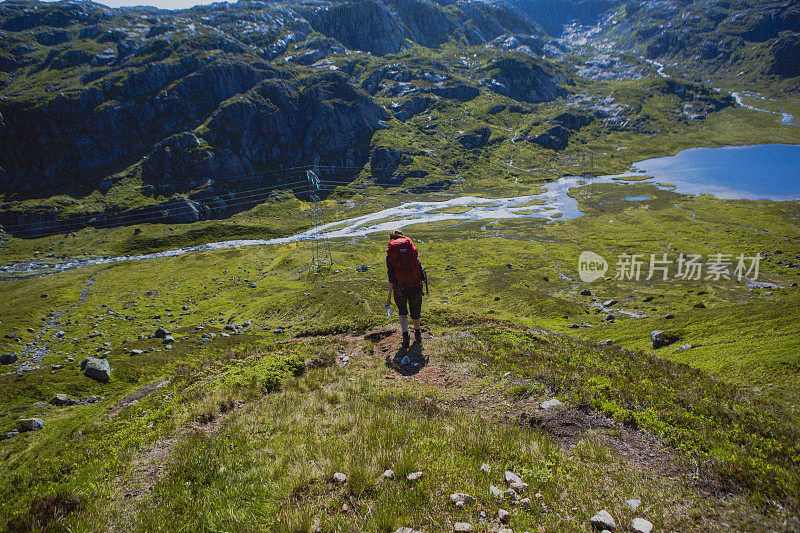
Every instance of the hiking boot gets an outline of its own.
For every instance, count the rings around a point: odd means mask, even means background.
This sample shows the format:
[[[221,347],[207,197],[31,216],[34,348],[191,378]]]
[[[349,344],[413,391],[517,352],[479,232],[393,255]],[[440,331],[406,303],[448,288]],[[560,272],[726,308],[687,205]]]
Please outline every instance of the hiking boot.
[[[402,347],[406,349],[409,347],[410,341],[410,336],[408,332],[403,332],[402,337]]]
[[[422,342],[421,331],[420,329],[415,329],[414,333],[415,337],[415,342],[420,343]]]

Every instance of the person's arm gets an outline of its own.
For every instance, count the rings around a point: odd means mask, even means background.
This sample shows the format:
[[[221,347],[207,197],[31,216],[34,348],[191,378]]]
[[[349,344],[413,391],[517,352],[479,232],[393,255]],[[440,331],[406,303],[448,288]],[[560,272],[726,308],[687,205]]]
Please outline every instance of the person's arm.
[[[386,305],[390,305],[394,287],[394,284],[396,280],[395,275],[394,266],[389,259],[388,254],[386,260],[388,280],[387,287],[387,298]]]

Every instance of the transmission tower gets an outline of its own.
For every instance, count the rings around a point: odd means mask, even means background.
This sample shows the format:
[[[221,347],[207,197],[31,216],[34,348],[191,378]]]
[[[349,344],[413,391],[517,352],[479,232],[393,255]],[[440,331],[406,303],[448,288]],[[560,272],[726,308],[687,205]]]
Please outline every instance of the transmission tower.
[[[594,153],[587,150],[581,151],[581,168],[582,170],[581,177],[587,178],[594,177],[595,161]]]
[[[333,264],[329,240],[324,234],[312,233],[310,240],[311,251],[312,253],[311,262],[316,271],[315,274],[321,274],[330,269]],[[319,227],[327,222],[318,192],[320,189],[320,181],[316,174],[312,171],[308,169],[306,176],[311,186],[309,216],[312,223],[312,227]]]

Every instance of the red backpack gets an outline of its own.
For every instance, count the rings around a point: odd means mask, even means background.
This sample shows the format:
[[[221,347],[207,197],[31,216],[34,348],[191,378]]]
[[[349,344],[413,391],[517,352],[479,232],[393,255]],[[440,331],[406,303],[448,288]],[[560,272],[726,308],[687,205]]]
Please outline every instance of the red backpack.
[[[401,290],[421,288],[423,279],[423,272],[418,259],[418,252],[416,247],[410,238],[406,237],[403,237],[390,241],[387,251],[387,255],[393,266],[395,271],[395,278],[398,286]]]

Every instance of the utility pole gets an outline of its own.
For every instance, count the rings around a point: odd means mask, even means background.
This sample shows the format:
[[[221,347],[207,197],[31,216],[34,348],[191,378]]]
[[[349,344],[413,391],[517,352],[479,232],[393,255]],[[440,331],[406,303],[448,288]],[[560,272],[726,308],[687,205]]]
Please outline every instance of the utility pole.
[[[312,253],[311,262],[316,271],[315,276],[329,270],[333,263],[331,252],[329,239],[314,232],[311,234],[310,243]],[[311,170],[306,170],[306,176],[311,186],[309,216],[311,219],[313,229],[326,223],[326,219],[318,192],[320,189],[320,181],[317,175]]]

